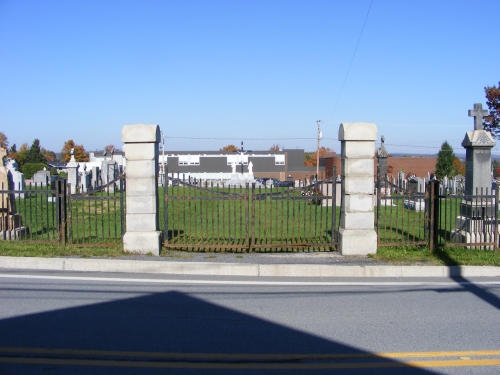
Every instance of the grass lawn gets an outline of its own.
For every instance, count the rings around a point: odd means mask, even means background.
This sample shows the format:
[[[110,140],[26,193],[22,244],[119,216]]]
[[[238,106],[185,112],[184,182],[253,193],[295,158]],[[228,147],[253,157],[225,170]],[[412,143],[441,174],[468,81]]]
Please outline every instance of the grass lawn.
[[[340,218],[340,209],[313,204],[309,197],[302,197],[299,192],[281,188],[273,189],[257,189],[250,194],[250,200],[244,197],[250,190],[228,189],[215,189],[211,192],[169,186],[168,195],[177,197],[168,201],[169,217],[169,242],[176,244],[193,244],[185,250],[205,251],[208,255],[212,251],[248,251],[250,239],[254,239],[251,250],[264,252],[333,250],[326,245],[332,242],[333,214],[338,228]],[[44,257],[67,256],[90,257],[118,257],[127,256],[121,243],[120,201],[115,199],[116,195],[100,194],[101,199],[89,201],[73,201],[70,213],[71,223],[68,227],[72,234],[75,245],[62,246],[56,245],[55,204],[47,201],[51,193],[41,190],[29,194],[28,198],[16,200],[16,208],[23,218],[24,225],[30,228],[28,241],[10,241],[0,242],[0,256],[39,256]],[[381,246],[373,259],[398,264],[469,265],[489,265],[500,266],[500,252],[459,248],[442,248],[432,253],[424,246],[404,246],[404,242],[425,242],[426,236],[424,231],[425,213],[404,209],[402,200],[393,199],[394,206],[382,206],[380,229],[381,243],[395,243],[395,246]],[[455,218],[459,215],[460,199],[450,199],[441,205],[438,234],[440,239],[439,243],[449,242],[449,234],[455,225]],[[159,187],[160,229],[164,224],[163,187]],[[178,254],[164,247],[161,256],[178,256]],[[282,243],[299,246],[294,248],[275,246]]]
[[[377,254],[370,256],[370,258],[396,265],[430,265],[463,266],[469,265],[478,266],[495,266],[500,267],[500,252],[495,253],[488,250],[473,250],[462,248],[440,248],[433,254],[427,248],[405,246],[407,247],[379,247]],[[94,246],[80,246],[72,245],[66,247],[49,243],[40,243],[21,241],[0,241],[0,256],[27,257],[73,257],[88,258],[99,257],[112,258],[132,256],[137,254],[125,253],[122,244],[104,247]],[[163,248],[159,256],[186,259],[191,258],[190,252],[181,253]],[[207,252],[207,257],[215,257],[214,253]]]
[[[400,247],[379,247],[376,255],[370,256],[371,258],[391,263],[397,265],[435,265],[458,266],[500,266],[500,252],[494,252],[490,250],[481,250],[469,249],[461,247],[448,247],[438,248],[435,252],[431,253],[429,249],[424,247],[408,246]]]

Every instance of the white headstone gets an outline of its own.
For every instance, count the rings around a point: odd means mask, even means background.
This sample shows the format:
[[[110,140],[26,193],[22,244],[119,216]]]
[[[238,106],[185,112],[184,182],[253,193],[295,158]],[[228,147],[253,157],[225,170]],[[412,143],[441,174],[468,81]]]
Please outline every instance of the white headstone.
[[[13,182],[12,190],[20,191],[20,192],[25,190],[25,183],[24,174],[18,171],[18,164],[16,160],[14,159],[8,159],[6,165],[7,170],[9,171],[12,177],[12,184]],[[16,198],[24,198],[26,194],[22,193],[17,193],[15,194]]]

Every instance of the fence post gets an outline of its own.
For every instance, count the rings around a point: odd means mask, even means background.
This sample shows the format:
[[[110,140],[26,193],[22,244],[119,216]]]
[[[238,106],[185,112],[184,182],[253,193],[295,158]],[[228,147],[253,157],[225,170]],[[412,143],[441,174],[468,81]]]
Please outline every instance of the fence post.
[[[137,124],[124,126],[122,130],[122,140],[125,144],[126,170],[126,232],[123,238],[124,251],[146,254],[150,253],[158,257],[160,251],[162,234],[159,228],[159,210],[157,177],[159,170],[159,152],[160,130],[158,125],[149,125]]]
[[[336,167],[334,164],[332,167],[332,187],[331,191],[332,197],[332,228],[331,241],[334,246],[338,241],[336,217],[336,177],[337,179],[336,171]]]
[[[498,202],[499,195],[498,194],[498,184],[494,182],[493,186],[494,206],[494,249],[493,247],[494,252],[497,252],[499,248],[499,241],[498,222],[498,211],[499,207]]]
[[[439,213],[439,181],[429,181],[428,187],[429,195],[429,207],[428,211],[429,223],[429,248],[431,252],[435,251],[438,245],[438,235]]]
[[[169,238],[168,237],[169,228],[168,215],[168,190],[169,186],[168,171],[168,167],[164,167],[164,194],[163,198],[164,216],[164,229],[163,238],[164,242],[168,245]],[[173,180],[173,175],[172,177],[172,182]]]
[[[66,183],[66,179],[56,179],[56,216],[58,239],[59,244],[66,245],[66,202],[67,196],[66,192],[67,190]]]
[[[344,123],[340,125],[338,138],[341,142],[342,168],[342,197],[341,216],[339,234],[339,250],[342,255],[362,255],[375,254],[377,250],[377,235],[374,229],[374,163],[375,141],[377,137],[377,128],[375,124],[358,122],[359,123]]]

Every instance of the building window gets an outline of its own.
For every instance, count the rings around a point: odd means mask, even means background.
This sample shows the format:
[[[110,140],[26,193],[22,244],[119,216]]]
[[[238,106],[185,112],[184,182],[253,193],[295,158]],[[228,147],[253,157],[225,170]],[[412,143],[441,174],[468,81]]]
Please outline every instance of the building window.
[[[200,165],[200,156],[198,155],[179,155],[178,158],[179,156],[178,164],[181,165]]]
[[[284,165],[285,163],[285,156],[284,154],[282,155],[275,155],[275,165]]]
[[[238,154],[234,155],[228,155],[227,158],[227,165],[232,165],[233,163],[237,165],[243,164],[244,165],[248,165],[248,155],[245,155]]]

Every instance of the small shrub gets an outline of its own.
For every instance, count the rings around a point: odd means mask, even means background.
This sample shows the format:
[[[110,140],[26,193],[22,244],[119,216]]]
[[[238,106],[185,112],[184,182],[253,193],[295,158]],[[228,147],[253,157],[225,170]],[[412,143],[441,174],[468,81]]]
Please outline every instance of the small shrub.
[[[43,163],[25,163],[22,168],[22,172],[24,175],[25,179],[31,179],[35,173],[48,167],[47,166],[47,165]]]
[[[320,188],[316,186],[303,191],[302,190],[302,195],[305,196],[312,197],[317,196],[321,196],[323,195],[321,190]],[[320,205],[322,200],[322,198],[318,198],[320,199],[311,199],[309,200],[310,204]]]

